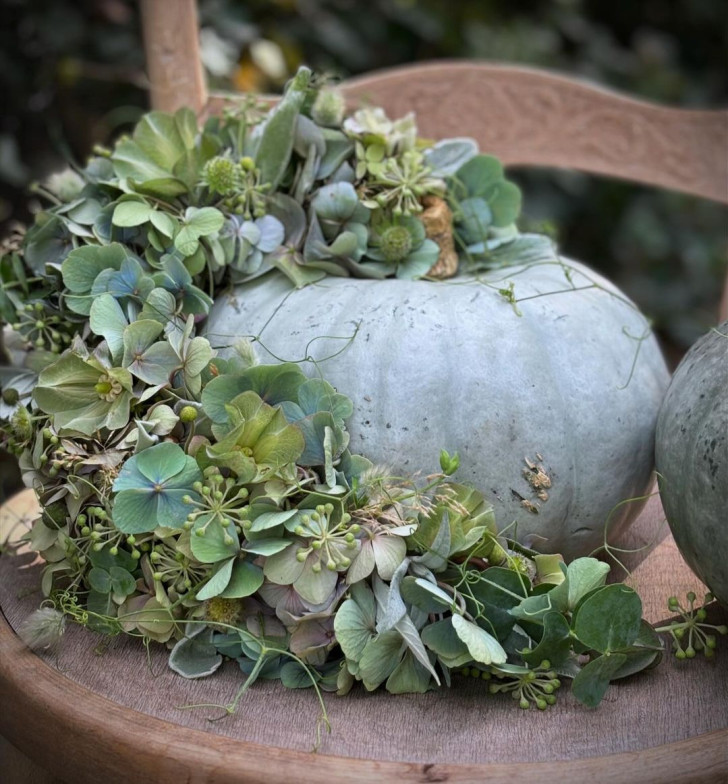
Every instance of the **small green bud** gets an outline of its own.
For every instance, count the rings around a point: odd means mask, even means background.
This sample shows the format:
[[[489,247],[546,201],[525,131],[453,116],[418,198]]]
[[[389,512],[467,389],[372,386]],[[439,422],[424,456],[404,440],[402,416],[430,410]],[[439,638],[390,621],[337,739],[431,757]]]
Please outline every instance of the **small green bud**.
[[[134,548],[131,553],[131,557],[135,560],[139,560],[141,556],[141,552],[135,548]]]
[[[321,562],[317,562],[312,565],[312,570],[315,574],[319,574],[322,570]]]
[[[193,406],[187,405],[181,408],[179,415],[180,419],[183,423],[190,423],[196,420],[198,413],[197,409]]]
[[[17,404],[20,398],[18,391],[12,388],[7,388],[2,391],[2,400],[8,405],[13,405]]]
[[[688,646],[685,651],[685,654],[687,658],[694,658],[696,653],[695,648],[694,650],[693,646]]]
[[[547,708],[547,704],[546,700],[542,698],[538,698],[536,701],[536,705],[539,710],[544,710]]]
[[[81,527],[80,531],[82,536],[86,537],[91,533],[91,529],[89,526],[85,525],[86,526]]]
[[[452,475],[458,468],[460,464],[460,458],[457,452],[451,455],[446,450],[442,449],[440,455],[440,465],[441,469],[446,476]]]
[[[322,542],[319,540],[316,540],[312,541],[311,546],[314,550],[320,550],[322,546]]]
[[[155,572],[153,575],[153,579],[157,582],[161,582],[163,577],[163,575],[159,572]]]
[[[93,549],[95,552],[99,552],[103,549],[104,545],[102,542],[98,542],[93,545]]]
[[[133,533],[126,537],[126,543],[131,545],[135,545],[136,543],[136,538]]]
[[[525,698],[521,698],[519,702],[519,707],[524,710],[529,708],[530,704],[528,700]]]
[[[239,163],[242,169],[247,172],[253,171],[255,168],[255,163],[252,157],[246,156],[240,159]]]
[[[691,591],[687,593],[687,597],[688,601],[692,603],[696,600],[696,594],[692,591]]]
[[[330,127],[338,127],[342,123],[346,107],[344,98],[341,92],[335,89],[325,87],[320,90],[317,95],[311,110],[311,116],[315,123],[321,126]]]
[[[327,562],[326,566],[329,571],[336,571],[337,566],[335,561],[333,559],[329,559]]]

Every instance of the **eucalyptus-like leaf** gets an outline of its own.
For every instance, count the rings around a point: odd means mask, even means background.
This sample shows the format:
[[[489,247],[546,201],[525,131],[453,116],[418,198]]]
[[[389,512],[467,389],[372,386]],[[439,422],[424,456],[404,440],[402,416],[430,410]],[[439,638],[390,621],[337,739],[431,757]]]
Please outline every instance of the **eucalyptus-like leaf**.
[[[632,589],[622,584],[615,584],[601,588],[586,598],[579,608],[574,620],[574,632],[579,641],[589,648],[597,650],[603,653],[613,652],[631,645],[637,637],[640,631],[642,611],[642,604],[638,594]]]
[[[609,571],[609,565],[596,559],[587,557],[574,559],[567,567],[568,599],[568,608],[573,611],[581,599],[594,589],[604,585]]]
[[[536,667],[544,660],[548,660],[552,666],[558,666],[568,658],[572,645],[571,629],[567,620],[561,613],[553,611],[545,614],[543,620],[544,628],[542,636],[537,646],[530,650],[521,652],[521,656],[526,663]]]
[[[608,687],[610,681],[626,663],[627,658],[624,654],[616,653],[609,655],[601,655],[591,661],[581,669],[572,682],[572,693],[576,699],[588,707],[596,707],[601,701]]]

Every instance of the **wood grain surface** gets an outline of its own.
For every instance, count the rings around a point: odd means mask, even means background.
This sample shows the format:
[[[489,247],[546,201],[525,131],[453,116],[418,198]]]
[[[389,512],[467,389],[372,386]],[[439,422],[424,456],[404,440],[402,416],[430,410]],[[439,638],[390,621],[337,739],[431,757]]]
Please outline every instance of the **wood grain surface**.
[[[418,696],[355,692],[345,698],[325,697],[333,732],[324,735],[318,753],[312,753],[318,708],[311,690],[289,691],[275,683],[260,682],[246,695],[236,715],[211,723],[222,711],[209,709],[181,710],[181,706],[199,701],[228,703],[242,681],[233,663],[211,678],[186,682],[166,668],[164,650],[153,649],[149,667],[138,641],[116,638],[99,654],[98,637],[76,626],[70,629],[57,656],[38,657],[26,650],[11,630],[39,603],[37,568],[18,568],[24,561],[2,557],[0,567],[0,691],[0,733],[50,771],[70,781],[199,782],[384,781],[535,781],[556,776],[561,783],[591,777],[600,782],[717,782],[728,777],[728,656],[725,643],[713,661],[678,662],[670,656],[659,668],[613,685],[599,709],[591,710],[577,704],[564,688],[556,706],[546,713],[518,711],[508,698],[485,695],[483,682],[456,677],[453,688]],[[670,593],[702,588],[679,556],[663,522],[659,501],[652,499],[623,545],[649,547],[627,558],[633,583],[644,597],[646,616],[654,621],[666,615],[664,601]],[[714,608],[715,617],[726,618],[726,611]]]
[[[207,102],[207,93],[199,45],[197,7],[196,0],[140,0],[140,4],[146,61],[152,108],[171,113],[184,106],[192,108],[196,112],[201,111]]]

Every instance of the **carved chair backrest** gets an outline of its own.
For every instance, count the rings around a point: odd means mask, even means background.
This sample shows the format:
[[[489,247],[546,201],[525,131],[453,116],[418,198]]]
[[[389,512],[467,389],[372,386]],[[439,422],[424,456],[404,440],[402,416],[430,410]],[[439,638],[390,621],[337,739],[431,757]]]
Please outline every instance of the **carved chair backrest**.
[[[387,70],[347,81],[341,86],[351,104],[366,102],[382,106],[393,117],[415,110],[422,135],[431,138],[469,136],[477,140],[482,149],[499,157],[507,165],[528,165],[572,169],[653,185],[728,203],[728,111],[676,110],[632,99],[592,85],[539,70],[471,61],[442,61]],[[169,112],[187,104],[203,116],[219,112],[234,96],[207,93],[199,50],[196,0],[141,0],[142,15],[152,106]],[[727,280],[719,313],[721,320],[728,318],[728,284]]]

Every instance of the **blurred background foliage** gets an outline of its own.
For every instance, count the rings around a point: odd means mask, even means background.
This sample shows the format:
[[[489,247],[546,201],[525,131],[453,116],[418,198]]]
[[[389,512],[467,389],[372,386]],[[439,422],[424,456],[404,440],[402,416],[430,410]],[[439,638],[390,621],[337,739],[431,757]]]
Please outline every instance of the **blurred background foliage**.
[[[336,78],[423,59],[471,57],[551,68],[639,96],[677,106],[707,108],[725,105],[728,92],[725,63],[727,29],[725,0],[636,0],[630,3],[599,0],[335,0],[200,0],[202,52],[212,88],[276,92],[302,61]],[[108,143],[118,132],[128,129],[148,105],[138,10],[136,0],[0,0],[3,14],[0,51],[4,106],[0,129],[0,218],[5,236],[14,220],[28,221],[36,205],[28,186],[65,162],[82,162],[95,143]],[[570,172],[520,170],[512,173],[525,192],[525,220],[528,225],[555,224],[565,254],[589,261],[622,286],[654,320],[673,362],[714,322],[725,270],[728,241],[727,208],[698,199]]]

